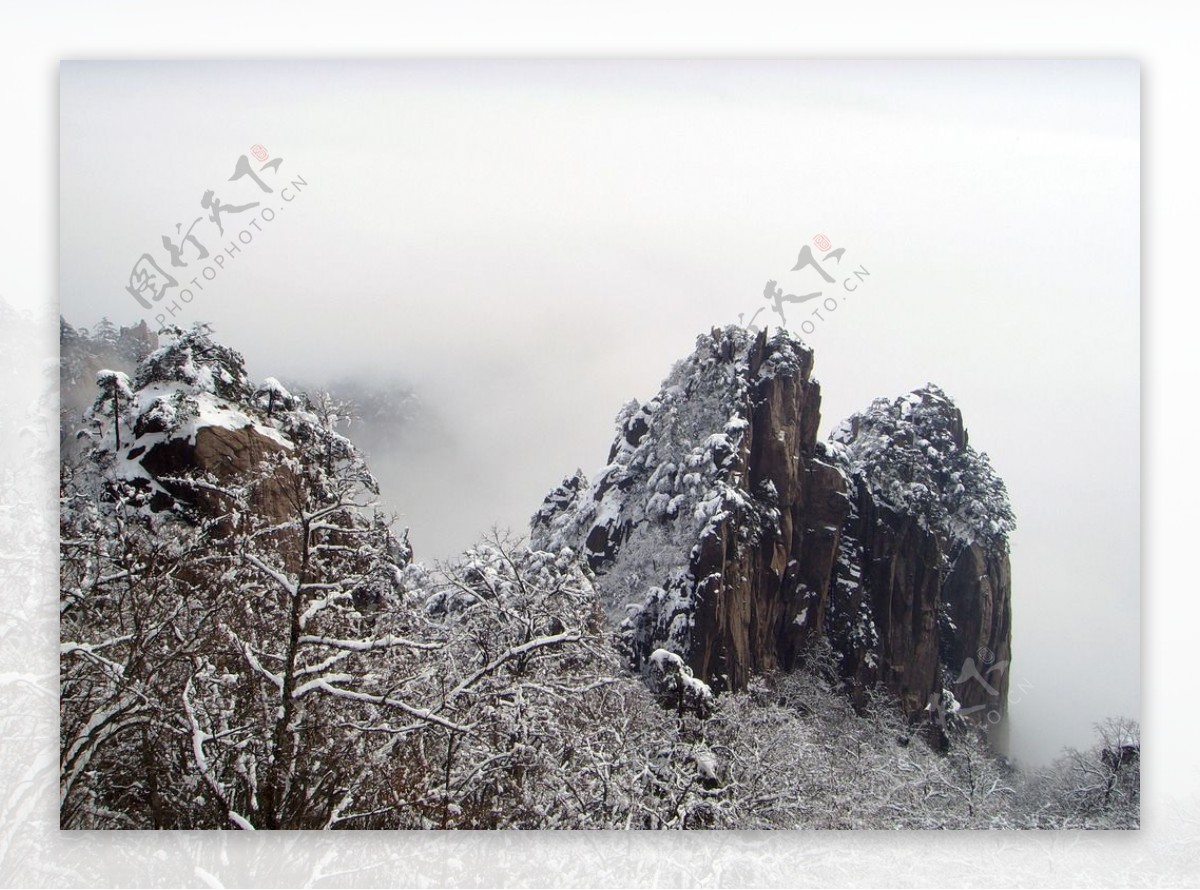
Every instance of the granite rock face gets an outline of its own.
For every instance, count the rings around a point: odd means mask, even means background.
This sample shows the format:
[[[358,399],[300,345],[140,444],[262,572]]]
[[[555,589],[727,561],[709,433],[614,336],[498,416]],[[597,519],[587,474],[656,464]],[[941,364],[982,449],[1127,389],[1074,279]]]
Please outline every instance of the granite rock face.
[[[662,648],[676,653],[714,690],[743,688],[753,673],[794,670],[814,643],[828,641],[850,694],[861,697],[878,683],[897,696],[909,715],[948,710],[996,722],[1004,715],[1011,628],[1007,538],[1013,519],[1002,484],[984,457],[969,449],[960,411],[932,385],[894,401],[880,400],[839,427],[829,442],[818,441],[821,387],[812,377],[813,352],[791,336],[729,327],[698,338],[696,352],[676,366],[653,401],[624,407],[608,463],[590,484],[579,472],[550,493],[532,523],[533,545],[582,550],[596,574],[633,665],[644,669],[649,655]]]
[[[202,514],[211,517],[220,516],[229,505],[214,489],[226,485],[234,485],[253,478],[268,466],[268,459],[285,453],[288,449],[276,439],[270,438],[251,425],[233,429],[218,425],[200,427],[195,431],[194,442],[186,438],[168,438],[151,446],[141,459],[141,465],[169,496],[197,507]],[[271,467],[269,477],[253,488],[251,505],[257,515],[270,522],[284,522],[296,511],[288,496],[289,483],[294,487],[295,475],[283,467]],[[163,510],[171,506],[171,499],[162,495],[152,506]],[[190,482],[194,479],[212,480],[215,487],[199,486]]]

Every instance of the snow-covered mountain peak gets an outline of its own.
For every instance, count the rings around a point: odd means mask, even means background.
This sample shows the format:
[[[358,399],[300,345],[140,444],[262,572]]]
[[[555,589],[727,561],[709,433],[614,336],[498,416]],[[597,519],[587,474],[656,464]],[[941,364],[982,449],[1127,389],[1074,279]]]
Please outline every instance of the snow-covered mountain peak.
[[[924,516],[945,539],[967,544],[978,542],[1000,549],[1007,547],[1007,537],[1016,524],[1005,486],[986,456],[970,447],[961,411],[939,386],[928,384],[893,400],[875,399],[869,408],[843,421],[830,437],[835,449],[843,455],[850,472],[862,478],[874,496],[903,511]]]
[[[995,703],[957,681],[962,653],[986,649],[1002,660],[1009,651],[1009,577],[1006,538],[1014,523],[1005,488],[986,457],[969,446],[961,412],[946,393],[932,383],[895,399],[879,399],[838,427],[828,442],[817,441],[822,387],[812,378],[813,352],[791,335],[729,327],[701,335],[691,355],[676,363],[652,400],[628,402],[619,412],[609,461],[590,481],[579,471],[550,493],[531,523],[535,548],[570,548],[588,558],[610,618],[618,624],[632,664],[646,670],[656,649],[674,651],[713,689],[741,688],[754,673],[794,669],[814,645],[831,644],[848,687],[856,694],[882,682],[916,715],[932,697],[1003,709],[1003,681]]]

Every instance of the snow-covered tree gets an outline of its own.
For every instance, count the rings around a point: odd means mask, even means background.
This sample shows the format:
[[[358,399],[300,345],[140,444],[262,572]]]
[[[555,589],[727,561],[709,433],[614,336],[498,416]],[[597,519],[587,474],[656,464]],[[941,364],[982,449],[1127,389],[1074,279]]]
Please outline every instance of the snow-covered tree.
[[[92,408],[92,415],[98,419],[105,417],[111,418],[111,424],[114,436],[114,448],[119,451],[121,447],[120,429],[126,409],[130,406],[133,400],[133,394],[128,375],[120,371],[105,369],[97,372],[96,385],[99,391]]]
[[[1140,727],[1137,721],[1126,718],[1109,718],[1095,725],[1096,742],[1085,750],[1070,748],[1050,766],[1036,773],[1024,798],[1026,826],[1034,828],[1066,828],[1117,829],[1138,828],[1140,823]]]
[[[266,377],[254,392],[255,401],[266,410],[268,417],[273,417],[277,408],[284,409],[289,409],[295,406],[296,400],[288,390],[275,377]]]
[[[202,329],[164,332],[164,345],[141,366],[131,412],[143,444],[193,439],[204,424],[231,429],[243,424],[280,443],[239,476],[218,476],[182,465],[151,480],[177,494],[181,509],[155,514],[138,494],[145,480],[97,449],[63,471],[62,820],[65,826],[300,828],[455,825],[576,825],[624,811],[621,796],[589,781],[559,780],[565,750],[587,739],[576,760],[598,775],[622,761],[621,737],[612,736],[605,713],[630,709],[612,700],[615,685],[652,714],[657,710],[635,677],[614,678],[614,660],[587,570],[569,553],[541,554],[496,538],[436,574],[409,566],[411,549],[371,507],[377,486],[356,448],[335,430],[340,409],[327,398],[279,399],[268,417],[236,354],[215,346]]]
[[[382,667],[401,651],[424,651],[438,644],[407,639],[411,614],[398,607],[399,578],[411,552],[368,507],[376,485],[353,448],[312,413],[295,407],[272,419],[259,414],[239,356],[198,329],[164,331],[164,344],[139,368],[133,426],[143,444],[192,439],[203,426],[252,429],[281,445],[239,477],[220,477],[179,464],[169,475],[140,473],[95,449],[78,465],[63,465],[63,561],[63,824],[77,826],[119,823],[132,827],[322,826],[336,810],[335,791],[354,784],[350,771],[368,762],[361,749],[371,736],[338,728],[364,711],[407,709],[387,686],[397,674]],[[204,493],[193,509],[154,514],[138,494],[146,481],[174,492],[186,507],[190,493]],[[413,707],[411,718],[445,722]],[[320,700],[337,697],[337,708]]]
[[[87,466],[64,471],[61,520],[60,672],[61,818],[63,827],[189,828],[196,823],[178,714],[189,654],[212,646],[212,621],[232,592],[222,589],[209,590],[196,583],[210,561],[204,526],[148,524],[132,493],[100,483]]]

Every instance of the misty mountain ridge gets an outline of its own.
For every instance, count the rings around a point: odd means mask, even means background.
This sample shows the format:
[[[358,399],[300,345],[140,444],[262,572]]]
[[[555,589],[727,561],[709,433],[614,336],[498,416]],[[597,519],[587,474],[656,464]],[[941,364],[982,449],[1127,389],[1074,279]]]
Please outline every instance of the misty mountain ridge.
[[[1011,650],[1010,534],[1015,520],[1003,483],[985,456],[971,448],[959,408],[935,385],[873,404],[818,442],[820,395],[810,348],[785,332],[713,329],[672,370],[655,399],[622,407],[607,465],[590,481],[578,472],[549,494],[533,518],[528,546],[497,534],[444,567],[428,568],[373,506],[380,487],[345,427],[347,397],[366,407],[381,448],[417,414],[416,398],[402,387],[303,394],[273,378],[251,381],[240,355],[214,341],[204,327],[102,336],[103,351],[85,347],[64,322],[64,382],[94,371],[97,385],[77,438],[82,451],[62,465],[64,827],[1036,827],[1136,825],[1137,728],[1110,726],[1098,747],[1044,774],[1025,778],[987,746],[1002,746]],[[850,803],[839,790],[865,766],[901,784],[862,784]],[[1103,793],[1074,794],[1077,771],[1106,768]],[[757,747],[767,724],[778,738],[771,754]],[[838,779],[850,743],[859,765]],[[120,779],[132,765],[144,779]]]

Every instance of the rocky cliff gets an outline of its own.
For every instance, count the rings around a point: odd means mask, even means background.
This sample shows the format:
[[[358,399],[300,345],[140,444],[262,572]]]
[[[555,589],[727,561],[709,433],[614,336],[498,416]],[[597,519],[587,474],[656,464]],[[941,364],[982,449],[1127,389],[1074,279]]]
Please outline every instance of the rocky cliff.
[[[294,396],[272,377],[257,385],[248,378],[241,354],[212,340],[202,325],[187,331],[169,327],[160,332],[161,344],[139,361],[132,380],[125,372],[105,368],[95,374],[98,392],[77,436],[84,445],[84,459],[70,471],[81,486],[100,489],[103,500],[135,509],[152,528],[172,519],[207,527],[214,541],[229,542],[244,534],[271,543],[285,567],[295,570],[301,557],[295,531],[319,512],[328,545],[354,552],[364,534],[384,534],[381,525],[363,522],[353,507],[360,494],[377,495],[378,486],[357,449],[335,429],[339,419],[332,403],[322,397]],[[408,562],[407,540],[393,542],[397,565]],[[348,559],[355,569],[367,572],[353,557]]]
[[[882,684],[899,698],[908,714],[957,712],[995,723],[1003,716],[1010,649],[1010,590],[1007,538],[1013,522],[1004,487],[985,457],[969,447],[960,411],[932,385],[894,401],[880,400],[840,426],[829,442],[819,442],[820,385],[811,378],[813,352],[784,332],[771,337],[732,326],[698,338],[695,353],[675,366],[655,400],[624,406],[607,466],[590,482],[579,472],[550,493],[532,523],[533,544],[540,547],[571,546],[583,552],[599,577],[611,617],[620,622],[630,659],[638,668],[659,647],[681,654],[695,674],[718,689],[741,688],[755,672],[794,669],[814,642],[829,641],[852,695]]]

